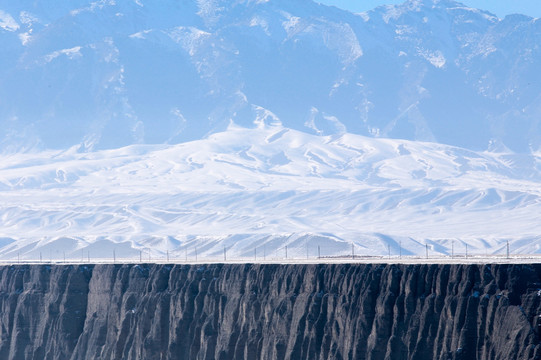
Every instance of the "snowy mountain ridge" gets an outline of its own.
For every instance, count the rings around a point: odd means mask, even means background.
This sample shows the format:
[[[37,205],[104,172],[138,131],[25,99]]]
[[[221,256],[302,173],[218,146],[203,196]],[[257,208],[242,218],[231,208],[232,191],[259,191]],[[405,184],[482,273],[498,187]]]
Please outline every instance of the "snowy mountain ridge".
[[[469,8],[455,1],[411,0],[400,5],[384,6],[362,14],[354,14],[307,0],[239,1],[94,1],[81,0],[74,2],[60,1],[51,7],[39,1],[0,2],[0,39],[5,50],[0,62],[0,151],[17,152],[26,149],[64,149],[81,144],[88,150],[109,149],[135,144],[171,144],[200,139],[211,133],[225,130],[230,121],[251,128],[259,108],[271,112],[287,127],[316,134],[338,134],[346,132],[369,136],[438,142],[478,150],[509,148],[517,153],[537,151],[541,142],[539,125],[541,84],[539,73],[541,26],[538,19],[515,15],[500,19],[487,12]]]
[[[232,258],[251,258],[259,250],[281,259],[288,248],[290,258],[313,257],[320,249],[325,256],[401,254],[421,255],[429,248],[432,255],[460,253],[468,246],[471,253],[503,254],[509,241],[514,254],[539,254],[539,234],[541,114],[541,21],[518,14],[502,19],[453,1],[412,0],[357,15],[308,0],[233,1],[57,1],[54,6],[38,1],[24,1],[0,3],[0,40],[4,49],[0,69],[0,259],[83,258],[137,257],[141,250],[155,257],[165,256],[220,259],[225,248]]]

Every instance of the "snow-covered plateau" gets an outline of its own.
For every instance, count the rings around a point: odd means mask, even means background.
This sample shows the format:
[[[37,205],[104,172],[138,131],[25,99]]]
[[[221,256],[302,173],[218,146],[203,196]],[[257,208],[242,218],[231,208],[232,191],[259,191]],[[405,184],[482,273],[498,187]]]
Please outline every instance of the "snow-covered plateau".
[[[477,152],[434,143],[372,138],[351,134],[317,136],[260,120],[258,128],[247,129],[231,124],[226,131],[213,134],[205,139],[174,145],[135,145],[113,150],[80,153],[77,149],[0,156],[0,251],[2,259],[45,260],[101,258],[136,259],[140,256],[164,259],[166,254],[175,259],[221,259],[226,249],[228,259],[275,258],[309,258],[350,255],[365,256],[397,255],[424,256],[428,248],[430,256],[465,256],[466,244],[471,255],[505,255],[508,242],[513,255],[541,254],[541,187],[540,154],[519,155],[511,153]]]

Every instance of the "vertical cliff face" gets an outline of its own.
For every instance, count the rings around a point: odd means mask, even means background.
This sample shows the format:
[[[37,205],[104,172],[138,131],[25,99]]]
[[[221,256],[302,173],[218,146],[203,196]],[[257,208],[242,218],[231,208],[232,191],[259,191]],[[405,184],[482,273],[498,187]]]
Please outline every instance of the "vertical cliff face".
[[[322,265],[240,265],[228,264],[198,265],[139,265],[0,266],[0,359],[342,359],[541,359],[539,324],[541,312],[541,265],[370,265],[364,264]]]

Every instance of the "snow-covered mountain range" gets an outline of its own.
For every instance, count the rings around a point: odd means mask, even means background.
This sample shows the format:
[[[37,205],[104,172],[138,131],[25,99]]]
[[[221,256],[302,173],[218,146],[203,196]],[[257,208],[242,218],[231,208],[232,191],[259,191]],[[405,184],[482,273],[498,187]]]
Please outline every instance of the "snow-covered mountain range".
[[[538,150],[541,140],[539,124],[541,105],[541,20],[515,15],[502,19],[451,0],[410,0],[400,5],[380,7],[366,13],[354,14],[307,0],[179,0],[155,1],[141,0],[55,1],[54,5],[41,1],[0,1],[0,41],[3,47],[0,67],[0,151],[13,151],[35,147],[61,149],[82,143],[85,149],[107,149],[133,144],[177,143],[201,138],[209,133],[224,130],[231,120],[242,126],[251,126],[261,108],[272,112],[284,126],[316,134],[354,133],[363,135],[438,142],[478,150],[507,147],[514,151],[526,152]]]
[[[425,254],[427,244],[432,255],[464,254],[466,243],[471,252],[502,254],[509,240],[514,253],[541,253],[540,197],[541,91],[541,20],[515,15],[503,19],[450,0],[410,0],[400,5],[380,7],[366,13],[354,14],[308,0],[86,1],[56,1],[54,6],[41,1],[22,0],[15,2],[0,1],[0,181],[0,259],[82,257],[138,256],[143,249],[155,256],[221,257],[225,248],[231,257],[283,257],[287,246],[290,257],[327,256],[354,253],[360,255]]]

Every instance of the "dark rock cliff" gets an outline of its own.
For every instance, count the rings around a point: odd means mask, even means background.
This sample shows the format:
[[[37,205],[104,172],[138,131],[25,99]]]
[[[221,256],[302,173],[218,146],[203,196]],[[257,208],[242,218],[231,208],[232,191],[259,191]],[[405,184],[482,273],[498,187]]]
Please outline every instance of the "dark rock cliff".
[[[135,265],[67,265],[63,266],[29,265],[0,267],[0,359],[351,359],[541,359],[540,333],[541,297],[541,265],[369,265],[365,264],[277,265],[246,264],[178,265],[139,264]]]

